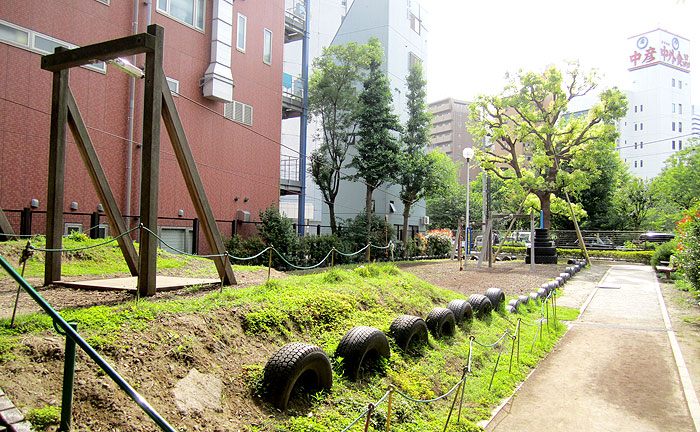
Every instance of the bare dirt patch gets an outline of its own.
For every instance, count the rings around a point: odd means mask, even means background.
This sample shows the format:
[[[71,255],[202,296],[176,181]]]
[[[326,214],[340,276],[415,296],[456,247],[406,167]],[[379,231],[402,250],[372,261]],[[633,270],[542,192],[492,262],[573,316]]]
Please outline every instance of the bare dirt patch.
[[[475,293],[483,294],[489,287],[501,288],[507,297],[526,294],[537,291],[541,284],[554,278],[566,269],[567,265],[565,259],[556,265],[535,264],[535,271],[530,271],[530,265],[520,261],[509,261],[495,262],[490,269],[485,263],[480,269],[475,261],[468,261],[463,271],[459,271],[459,263],[455,260],[444,260],[442,261],[399,263],[398,267],[436,286],[452,290],[466,296]]]

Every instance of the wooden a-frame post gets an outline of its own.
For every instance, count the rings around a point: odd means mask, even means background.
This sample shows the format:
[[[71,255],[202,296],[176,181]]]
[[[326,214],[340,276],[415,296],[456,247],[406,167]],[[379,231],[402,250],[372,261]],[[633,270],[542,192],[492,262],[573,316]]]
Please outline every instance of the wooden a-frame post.
[[[141,195],[141,224],[153,233],[157,233],[160,142],[160,119],[162,115],[176,154],[177,159],[210,247],[217,254],[223,254],[225,249],[176,109],[163,72],[163,27],[150,24],[146,32],[70,50],[58,47],[55,53],[42,58],[42,68],[54,73],[53,85],[47,204],[47,249],[60,249],[62,245],[66,126],[69,125],[98,194],[103,203],[109,220],[119,235],[126,232],[126,228],[74,98],[69,88],[69,68],[141,53],[146,53]],[[152,234],[142,231],[138,261],[133,243],[124,235],[119,243],[132,275],[138,275],[138,291],[140,295],[154,295],[156,291],[157,240]],[[48,252],[46,260],[45,285],[61,280],[61,252]],[[227,285],[237,283],[229,261],[225,256],[214,260],[222,282]]]
[[[0,208],[0,234],[7,238],[14,237],[15,234],[10,223],[1,207]]]

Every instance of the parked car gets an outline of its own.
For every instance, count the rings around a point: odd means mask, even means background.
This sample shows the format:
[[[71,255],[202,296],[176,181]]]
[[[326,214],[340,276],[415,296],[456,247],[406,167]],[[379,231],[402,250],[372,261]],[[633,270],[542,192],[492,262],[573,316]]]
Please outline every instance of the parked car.
[[[663,243],[667,242],[675,238],[675,234],[670,233],[654,232],[648,232],[643,234],[639,238],[639,242]]]
[[[597,236],[583,237],[584,246],[588,249],[595,250],[610,250],[615,249],[611,240],[607,238],[601,238]],[[573,244],[573,248],[579,248],[579,241],[577,238]]]

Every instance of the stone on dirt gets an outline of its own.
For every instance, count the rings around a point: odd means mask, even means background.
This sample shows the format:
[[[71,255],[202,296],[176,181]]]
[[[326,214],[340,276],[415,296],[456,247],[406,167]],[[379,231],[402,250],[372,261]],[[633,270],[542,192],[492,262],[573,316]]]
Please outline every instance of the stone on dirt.
[[[218,412],[222,412],[222,381],[212,374],[201,374],[196,369],[192,369],[185,378],[181,379],[176,385],[173,390],[176,406],[178,410],[185,414],[194,413],[200,413],[206,410],[212,410]]]

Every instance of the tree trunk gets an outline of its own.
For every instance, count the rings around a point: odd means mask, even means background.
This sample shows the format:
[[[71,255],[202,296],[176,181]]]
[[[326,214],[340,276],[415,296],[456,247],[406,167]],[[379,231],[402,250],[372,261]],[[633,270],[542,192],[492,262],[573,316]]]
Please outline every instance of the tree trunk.
[[[409,202],[404,202],[403,221],[403,232],[402,234],[403,252],[404,259],[407,255],[407,250],[408,228],[408,220],[410,215],[411,203]]]
[[[329,210],[329,214],[331,230],[332,234],[335,235],[337,234],[337,228],[335,214],[334,202],[329,202],[327,203]]]
[[[372,204],[372,196],[374,188],[371,187],[368,182],[366,189],[366,225],[367,231],[366,240],[366,244],[369,244],[371,240],[371,226]],[[371,257],[371,246],[368,246],[366,253],[366,259],[369,264]]]
[[[536,193],[540,201],[543,215],[543,228],[549,229],[551,226],[551,193],[547,192],[542,193]]]

